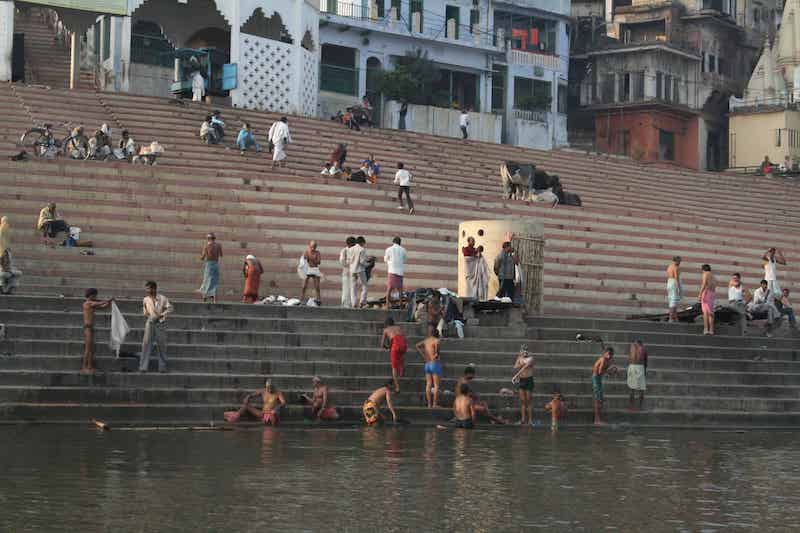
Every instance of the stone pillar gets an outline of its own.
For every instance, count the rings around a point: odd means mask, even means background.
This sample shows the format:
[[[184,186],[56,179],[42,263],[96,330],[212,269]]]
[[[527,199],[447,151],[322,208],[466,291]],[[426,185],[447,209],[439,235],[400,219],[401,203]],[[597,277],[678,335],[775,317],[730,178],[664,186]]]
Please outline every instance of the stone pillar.
[[[80,36],[74,31],[70,33],[71,43],[70,72],[70,89],[76,89],[79,87],[80,77]]]
[[[181,78],[181,70],[180,65],[181,61],[179,58],[175,58],[174,61],[174,65],[173,82],[177,82],[181,81],[180,76]]]
[[[116,17],[119,21],[117,26],[118,34],[118,39],[115,41],[118,47],[119,52],[114,54],[115,60],[115,71],[118,82],[117,90],[127,92],[130,90],[131,43],[132,21],[129,15],[124,17]]]
[[[12,58],[13,44],[14,22],[14,1],[0,0],[0,81],[11,81],[12,77]]]

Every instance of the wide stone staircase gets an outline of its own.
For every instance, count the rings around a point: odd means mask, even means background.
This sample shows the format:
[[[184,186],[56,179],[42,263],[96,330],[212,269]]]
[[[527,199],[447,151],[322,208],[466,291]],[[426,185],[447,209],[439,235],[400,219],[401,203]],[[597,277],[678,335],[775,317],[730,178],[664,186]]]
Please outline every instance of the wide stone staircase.
[[[290,404],[283,416],[288,423],[303,421],[303,406],[296,400],[301,392],[309,392],[311,376],[320,374],[331,388],[331,399],[341,410],[347,423],[358,419],[362,401],[385,381],[390,372],[387,351],[377,348],[385,312],[379,311],[227,304],[209,305],[175,300],[176,313],[169,318],[169,373],[135,373],[135,359],[114,357],[108,348],[109,314],[98,313],[97,349],[99,372],[92,377],[77,374],[83,347],[79,299],[14,296],[0,298],[0,320],[6,325],[7,339],[0,342],[0,419],[5,422],[85,422],[93,418],[116,424],[166,423],[171,424],[221,424],[223,411],[236,407],[244,393],[261,387],[267,376],[284,392]],[[513,420],[518,417],[517,401],[499,393],[509,387],[515,353],[523,343],[537,356],[535,403],[537,420],[545,419],[542,407],[554,390],[561,390],[569,405],[568,425],[591,423],[591,365],[601,351],[600,344],[575,341],[576,334],[597,335],[618,351],[618,366],[625,368],[627,345],[635,338],[645,339],[650,356],[645,412],[627,413],[627,389],[623,375],[606,379],[607,411],[610,422],[660,426],[761,427],[794,427],[800,420],[800,366],[791,339],[742,338],[723,334],[714,338],[698,335],[700,326],[553,316],[531,318],[520,328],[499,315],[483,317],[481,326],[468,328],[466,339],[443,339],[441,351],[444,369],[443,389],[449,392],[467,364],[477,365],[474,388],[496,411]],[[412,351],[406,355],[406,373],[396,400],[401,418],[424,423],[441,422],[451,417],[448,409],[429,410],[423,407],[423,361]],[[133,329],[122,351],[138,352],[143,327],[140,301],[118,302]],[[412,345],[420,339],[420,326],[401,322]],[[453,396],[443,392],[442,404],[449,407]]]
[[[545,252],[545,311],[619,316],[634,312],[659,312],[664,306],[664,269],[673,255],[683,255],[687,295],[696,290],[700,263],[710,263],[722,282],[734,271],[741,272],[750,288],[762,277],[760,256],[768,246],[779,246],[790,259],[797,248],[796,183],[780,179],[687,171],[670,167],[643,167],[624,160],[602,159],[571,152],[543,152],[387,130],[351,132],[329,122],[291,116],[293,137],[288,168],[270,172],[269,154],[240,154],[231,146],[204,146],[196,138],[199,122],[213,107],[164,99],[0,84],[0,100],[10,111],[0,133],[0,149],[12,154],[20,131],[42,121],[81,123],[92,129],[107,121],[116,133],[126,127],[140,143],[158,138],[168,152],[155,168],[119,163],[59,161],[0,164],[0,181],[15,201],[4,209],[19,228],[33,227],[40,206],[54,199],[70,224],[80,226],[95,244],[95,257],[78,256],[78,250],[45,250],[31,230],[15,233],[15,256],[26,272],[25,289],[40,294],[78,295],[87,284],[114,290],[117,295],[138,294],[145,272],[166,282],[173,295],[190,298],[199,284],[198,250],[207,231],[216,231],[228,255],[223,267],[223,298],[237,301],[241,284],[239,257],[252,252],[266,263],[268,280],[281,292],[297,295],[296,262],[308,240],[318,239],[324,257],[324,301],[338,301],[338,252],[346,235],[364,235],[376,257],[400,233],[411,254],[408,286],[456,287],[456,232],[460,220],[528,217],[543,221],[547,242]],[[501,199],[497,167],[508,158],[535,162],[543,169],[561,175],[567,188],[582,195],[584,207],[530,205]],[[347,142],[351,163],[373,153],[385,168],[377,187],[320,177],[318,171],[336,142]],[[391,184],[392,166],[401,159],[414,171],[415,216],[396,210],[395,187]],[[240,121],[251,121],[261,139],[276,115],[225,107],[223,113],[232,140]],[[799,276],[790,266],[781,272],[784,285],[795,286]],[[771,197],[769,210],[752,200],[766,193]],[[380,261],[375,277],[385,276]]]

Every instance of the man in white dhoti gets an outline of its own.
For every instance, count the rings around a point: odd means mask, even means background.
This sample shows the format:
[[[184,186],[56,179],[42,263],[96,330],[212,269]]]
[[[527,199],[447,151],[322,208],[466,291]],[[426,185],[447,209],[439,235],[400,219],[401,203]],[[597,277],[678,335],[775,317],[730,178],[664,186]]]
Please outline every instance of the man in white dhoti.
[[[351,291],[352,278],[350,274],[348,259],[348,250],[356,243],[356,239],[351,236],[346,239],[346,246],[340,251],[339,262],[342,267],[341,282],[342,280],[341,295],[341,306],[348,308],[352,306]]]
[[[291,137],[288,125],[288,119],[284,115],[280,120],[273,123],[268,133],[268,140],[272,148],[273,158],[272,169],[275,169],[279,162],[281,167],[285,166],[285,160],[287,156],[285,150],[286,146],[291,142]]]
[[[205,81],[200,71],[195,71],[192,75],[192,100],[197,102],[201,102],[205,94]]]

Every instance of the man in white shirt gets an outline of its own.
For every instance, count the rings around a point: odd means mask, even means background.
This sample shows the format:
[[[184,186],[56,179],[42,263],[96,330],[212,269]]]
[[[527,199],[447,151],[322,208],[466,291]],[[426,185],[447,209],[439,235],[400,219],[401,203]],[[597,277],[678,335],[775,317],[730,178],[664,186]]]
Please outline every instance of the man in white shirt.
[[[746,300],[748,299],[748,295],[743,286],[741,281],[741,277],[739,273],[734,273],[729,283],[728,296],[729,306],[735,309],[740,315],[740,319],[741,333],[744,334],[746,330]]]
[[[768,326],[772,326],[775,321],[779,319],[781,315],[774,303],[775,296],[770,289],[767,280],[762,280],[759,288],[754,291],[752,301],[748,304],[747,309],[751,314],[767,313]]]
[[[768,287],[776,299],[781,297],[781,290],[778,284],[777,277],[777,264],[785,265],[787,264],[784,256],[782,252],[774,247],[771,247],[762,257],[764,264],[764,278],[768,283]]]
[[[387,265],[388,277],[386,295],[386,308],[389,309],[391,301],[391,293],[394,291],[399,291],[402,300],[403,282],[405,263],[407,254],[405,248],[401,246],[401,238],[397,236],[393,238],[393,244],[385,250],[384,259]]]
[[[268,133],[267,138],[272,147],[273,157],[272,169],[274,170],[280,163],[280,167],[285,167],[285,160],[287,156],[285,149],[288,144],[292,142],[288,124],[288,119],[284,116],[280,120],[273,123]]]
[[[469,118],[468,110],[464,109],[461,113],[460,118],[460,128],[462,132],[463,140],[468,140],[468,127],[470,123]]]
[[[354,308],[361,307],[362,302],[366,302],[366,275],[365,271],[366,261],[366,253],[363,247],[356,242],[352,247],[348,248],[346,255],[348,268],[351,278],[351,303]]]
[[[411,174],[409,171],[404,168],[404,163],[400,162],[396,165],[398,169],[394,179],[394,184],[399,186],[398,196],[399,204],[398,209],[404,209],[403,194],[406,196],[409,208],[409,214],[414,214],[414,208],[412,200],[410,196]]]
[[[159,372],[166,372],[167,366],[166,350],[167,346],[165,321],[167,315],[174,310],[168,299],[162,294],[157,294],[157,284],[153,281],[147,281],[145,287],[145,296],[143,300],[143,313],[146,318],[144,334],[142,344],[142,353],[139,368],[139,372],[147,372],[152,351],[157,347],[159,359]]]

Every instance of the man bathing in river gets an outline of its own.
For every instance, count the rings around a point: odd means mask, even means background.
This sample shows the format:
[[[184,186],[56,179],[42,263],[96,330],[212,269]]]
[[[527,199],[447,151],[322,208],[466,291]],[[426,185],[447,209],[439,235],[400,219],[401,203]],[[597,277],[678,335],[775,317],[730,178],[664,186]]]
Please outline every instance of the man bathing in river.
[[[476,415],[473,404],[473,398],[470,393],[470,387],[465,383],[461,383],[458,387],[458,396],[455,398],[453,407],[454,419],[454,424],[456,428],[474,429]]]
[[[428,336],[422,341],[416,344],[416,349],[422,357],[424,362],[425,380],[425,395],[428,408],[434,408],[438,407],[438,402],[440,382],[442,374],[442,368],[439,356],[439,342],[438,333],[434,326],[428,324]]]
[[[534,368],[534,359],[524,347],[520,351],[514,365],[514,369],[518,371],[516,375],[512,378],[512,382],[516,384],[519,392],[521,414],[520,425],[533,424],[533,410],[532,395],[534,388],[534,380],[533,376]]]
[[[647,350],[640,339],[636,339],[631,345],[629,355],[629,363],[627,369],[627,383],[630,390],[629,405],[629,410],[635,410],[634,401],[636,391],[639,391],[639,399],[638,408],[641,409],[643,404],[646,387],[646,372],[648,360]]]
[[[462,376],[457,382],[455,388],[455,394],[457,399],[461,394],[461,385],[467,385],[469,393],[472,399],[473,410],[476,414],[481,414],[485,416],[494,424],[505,424],[508,422],[501,417],[495,416],[490,411],[487,402],[481,400],[477,393],[472,390],[471,384],[475,377],[475,367],[470,365],[466,367]]]
[[[618,368],[612,364],[614,353],[613,348],[609,347],[604,350],[602,356],[594,363],[592,371],[592,384],[594,403],[594,425],[607,425],[602,419],[602,408],[604,400],[603,381],[603,376],[607,373],[614,375],[618,372]]]
[[[387,407],[391,413],[393,421],[397,423],[397,416],[392,403],[391,397],[393,384],[393,380],[389,380],[380,388],[374,391],[364,403],[362,407],[363,416],[367,425],[374,425],[380,420],[384,418],[380,411],[380,407],[385,398]]]
[[[235,423],[246,413],[262,420],[265,425],[270,425],[277,426],[280,422],[280,408],[286,405],[286,401],[282,392],[276,389],[272,384],[271,380],[266,380],[264,389],[248,395],[244,398],[241,408],[237,411],[232,413],[226,413],[225,418],[229,423]],[[251,399],[261,395],[263,404],[260,411],[249,403]]]
[[[83,326],[85,346],[80,372],[82,374],[91,374],[95,372],[96,368],[94,362],[94,340],[95,336],[94,328],[95,310],[108,307],[113,302],[113,298],[108,300],[103,301],[97,300],[98,290],[94,288],[89,288],[85,294],[85,300],[82,306],[83,310]]]
[[[339,414],[336,408],[329,403],[328,394],[328,386],[319,377],[315,376],[312,378],[313,392],[309,395],[304,393],[303,397],[310,405],[310,414],[312,419],[317,420],[333,421],[339,419]]]
[[[393,318],[389,317],[385,320],[385,325],[379,347],[384,348],[388,347],[390,351],[390,361],[395,393],[400,391],[398,378],[403,376],[404,372],[404,357],[407,350],[407,343],[401,328],[395,324]]]

